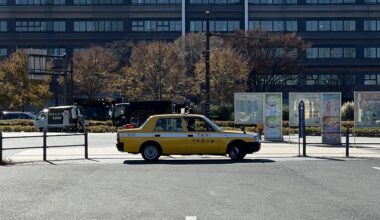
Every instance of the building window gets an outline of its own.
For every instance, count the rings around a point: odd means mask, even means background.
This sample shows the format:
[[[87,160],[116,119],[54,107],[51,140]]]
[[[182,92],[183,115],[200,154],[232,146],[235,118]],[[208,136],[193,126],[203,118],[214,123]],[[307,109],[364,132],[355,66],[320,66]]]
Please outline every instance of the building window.
[[[380,20],[365,20],[364,23],[364,31],[380,31]]]
[[[124,30],[124,22],[122,21],[74,21],[74,32],[123,32]]]
[[[372,47],[370,48],[364,48],[364,58],[380,58],[380,48]]]
[[[356,29],[356,21],[352,20],[327,20],[321,21],[313,20],[311,21],[306,21],[306,31],[311,31],[309,32],[318,31],[322,31],[320,32],[327,31],[355,31]]]
[[[365,74],[364,77],[364,85],[380,85],[380,74]]]
[[[380,4],[380,0],[364,0],[364,3],[367,4]]]
[[[235,21],[231,20],[227,21],[226,20],[222,21],[218,20],[217,21],[213,20],[215,21],[210,21],[210,31],[217,32],[230,32],[241,29],[240,28],[240,21]],[[206,31],[206,21],[190,21],[190,31],[193,32],[202,32]]]
[[[335,74],[307,74],[306,77],[306,85],[318,85],[322,86],[331,85],[329,86],[337,85],[341,85],[343,82],[342,78],[347,78],[347,79],[349,82],[344,81],[347,85],[352,85],[352,76],[354,75],[348,75],[339,74],[341,75]]]
[[[65,21],[16,21],[16,32],[65,32]]]
[[[306,85],[317,85],[318,81],[318,75],[314,74],[310,75],[311,74],[307,75],[306,76]]]
[[[0,21],[0,32],[7,32],[7,21]]]
[[[74,0],[74,5],[120,5],[124,4],[124,0]]]
[[[294,5],[298,4],[297,1],[298,0],[249,0],[249,4],[262,5]]]
[[[7,5],[7,0],[0,0],[0,5]]]
[[[16,5],[65,5],[65,0],[16,0]]]
[[[0,58],[7,56],[8,53],[7,48],[0,48]]]
[[[240,2],[240,0],[190,0],[190,4],[195,5],[228,5],[239,4]]]
[[[64,48],[48,48],[47,51],[47,55],[58,56],[62,56],[66,51],[66,49]]]
[[[180,32],[182,29],[182,22],[180,21],[132,21],[132,31],[135,32]]]
[[[341,58],[347,59],[352,58],[356,58],[356,49],[354,48],[342,48],[336,47],[338,48],[307,48],[306,51],[306,58],[311,59],[330,59],[328,58],[335,59],[343,59]]]
[[[326,4],[330,5],[343,4],[355,4],[356,2],[356,0],[306,0],[306,4],[323,4],[321,5]]]
[[[180,0],[132,0],[132,5],[177,5],[181,4],[182,1]]]
[[[268,20],[266,21],[249,21],[249,29],[252,30],[256,29],[260,29],[268,31],[277,32],[285,32],[283,31],[290,32],[296,32],[298,29],[298,22],[296,21],[286,21],[272,20]]]

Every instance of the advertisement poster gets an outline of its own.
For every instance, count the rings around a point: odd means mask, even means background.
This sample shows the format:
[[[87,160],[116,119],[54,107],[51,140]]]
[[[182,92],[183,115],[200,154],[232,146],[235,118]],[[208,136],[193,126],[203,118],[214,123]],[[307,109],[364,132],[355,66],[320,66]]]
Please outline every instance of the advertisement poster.
[[[264,130],[265,140],[282,140],[282,94],[280,93],[274,94],[276,93],[267,93],[265,94],[264,103]]]
[[[322,143],[325,144],[340,144],[341,142],[341,133],[340,135],[341,121],[340,111],[341,103],[341,98],[340,93],[323,93],[322,98],[323,96],[323,105],[322,130]]]
[[[380,126],[380,92],[355,92],[354,98],[355,108],[355,127],[360,128],[379,128]]]
[[[255,93],[235,93],[234,98],[235,101],[234,106],[234,118],[235,124],[262,124],[263,122],[263,95],[265,94]]]
[[[305,105],[305,125],[308,126],[320,126],[321,121],[320,116],[321,118],[321,93],[289,93],[289,122],[290,126],[298,126],[298,106],[300,101],[303,100]]]

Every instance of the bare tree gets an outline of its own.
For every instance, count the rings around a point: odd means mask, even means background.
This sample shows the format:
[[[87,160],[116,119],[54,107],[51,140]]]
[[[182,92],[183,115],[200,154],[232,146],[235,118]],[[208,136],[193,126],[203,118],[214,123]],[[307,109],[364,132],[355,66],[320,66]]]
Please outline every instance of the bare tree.
[[[248,60],[248,64],[249,70],[247,76],[247,83],[248,91],[254,91],[261,92],[277,90],[284,88],[290,82],[297,79],[301,75],[303,74],[303,68],[301,61],[306,49],[309,45],[293,33],[284,34],[280,33],[267,32],[260,30],[246,32],[240,31],[234,33],[239,38],[225,38],[225,41],[240,54]]]

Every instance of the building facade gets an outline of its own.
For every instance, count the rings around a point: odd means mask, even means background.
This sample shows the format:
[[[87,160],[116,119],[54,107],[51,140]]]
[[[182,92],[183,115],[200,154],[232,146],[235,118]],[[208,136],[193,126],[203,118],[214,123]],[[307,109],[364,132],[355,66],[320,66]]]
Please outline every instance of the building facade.
[[[380,0],[0,0],[0,56],[6,56],[17,48],[37,48],[48,49],[49,53],[56,55],[64,53],[71,54],[75,51],[91,46],[119,40],[147,40],[158,39],[173,40],[190,32],[197,32],[205,30],[205,10],[210,11],[211,25],[211,30],[218,32],[229,32],[237,29],[248,30],[258,28],[276,32],[295,32],[306,41],[311,42],[312,46],[306,51],[306,55],[303,61],[306,67],[306,76],[289,85],[289,91],[343,91],[343,100],[352,99],[354,90],[380,90]]]

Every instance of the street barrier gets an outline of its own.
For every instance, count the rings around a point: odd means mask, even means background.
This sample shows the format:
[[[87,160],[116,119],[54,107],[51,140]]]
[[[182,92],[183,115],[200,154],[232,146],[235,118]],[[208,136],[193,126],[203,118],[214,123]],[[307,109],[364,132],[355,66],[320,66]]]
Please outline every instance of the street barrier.
[[[42,148],[43,150],[43,161],[47,161],[47,148],[54,148],[75,147],[79,147],[83,146],[84,147],[84,151],[85,159],[89,159],[88,156],[88,133],[86,129],[83,133],[67,134],[60,134],[48,135],[46,131],[43,132],[42,135],[36,136],[18,136],[4,137],[2,132],[0,132],[0,165],[3,161],[3,151],[11,150],[32,149],[37,149]],[[43,143],[42,146],[27,147],[7,148],[4,147],[3,142],[4,139],[22,139],[24,138],[42,138]],[[54,145],[48,146],[47,143],[47,139],[51,137],[69,137],[71,136],[84,136],[84,144],[62,145]]]
[[[319,143],[307,142],[307,135],[314,135],[310,133],[308,133],[305,131],[302,139],[303,151],[303,156],[307,157],[306,150],[306,146],[309,145],[327,145],[344,146],[345,148],[345,154],[347,158],[350,157],[350,150],[351,144],[355,144],[355,145],[359,144],[372,145],[379,145],[379,143],[370,143],[372,142],[359,143],[355,141],[353,142],[355,143],[350,143],[350,135],[352,134],[354,137],[355,139],[355,133],[352,133],[351,134],[349,126],[348,128],[347,126],[345,132],[321,132],[321,135],[325,133],[326,134],[339,134],[344,135],[345,139],[346,140],[342,143],[338,144],[329,144]]]

